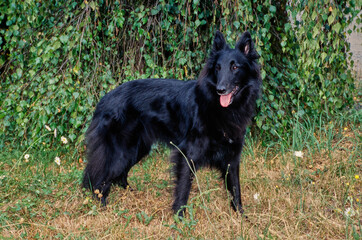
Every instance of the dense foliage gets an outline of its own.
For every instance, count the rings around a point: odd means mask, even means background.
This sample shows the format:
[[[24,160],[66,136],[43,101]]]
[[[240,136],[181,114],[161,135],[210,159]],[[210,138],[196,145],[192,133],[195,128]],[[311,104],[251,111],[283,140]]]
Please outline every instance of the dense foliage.
[[[185,1],[174,0],[144,1],[105,0],[93,1],[39,0],[35,1],[3,0],[0,4],[0,44],[1,48],[0,63],[1,82],[0,89],[0,146],[15,141],[28,144],[47,132],[45,125],[58,130],[58,136],[66,136],[77,144],[81,142],[83,133],[88,124],[95,106],[100,97],[123,82],[138,78],[162,77],[184,79],[196,79],[207,56],[216,29],[222,31],[232,45],[244,30],[249,30],[256,42],[262,67],[263,97],[259,104],[256,126],[267,136],[288,134],[294,116],[322,114],[331,115],[351,105],[353,101],[354,80],[351,71],[353,63],[350,58],[349,45],[346,41],[347,29],[353,21],[360,24],[360,1],[351,0],[343,1],[322,0],[318,1],[232,0],[210,1],[193,0]],[[47,140],[48,146],[54,140]]]

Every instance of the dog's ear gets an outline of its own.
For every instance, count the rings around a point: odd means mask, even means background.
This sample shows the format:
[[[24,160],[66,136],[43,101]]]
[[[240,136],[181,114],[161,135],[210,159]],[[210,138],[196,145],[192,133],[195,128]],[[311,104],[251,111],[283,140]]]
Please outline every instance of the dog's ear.
[[[221,50],[225,48],[226,44],[226,43],[225,39],[222,33],[218,31],[216,31],[216,32],[213,44],[213,51],[215,51],[216,52]]]
[[[248,58],[255,59],[259,58],[259,56],[255,50],[253,40],[252,42],[251,34],[247,31],[243,33],[239,40],[236,44],[235,48],[238,49],[248,57]]]

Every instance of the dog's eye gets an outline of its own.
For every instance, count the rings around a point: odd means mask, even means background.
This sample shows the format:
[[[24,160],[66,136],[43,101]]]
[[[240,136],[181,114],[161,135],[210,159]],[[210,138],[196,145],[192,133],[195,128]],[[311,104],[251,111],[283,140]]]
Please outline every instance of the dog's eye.
[[[232,66],[232,70],[234,70],[238,69],[238,66],[234,65]]]

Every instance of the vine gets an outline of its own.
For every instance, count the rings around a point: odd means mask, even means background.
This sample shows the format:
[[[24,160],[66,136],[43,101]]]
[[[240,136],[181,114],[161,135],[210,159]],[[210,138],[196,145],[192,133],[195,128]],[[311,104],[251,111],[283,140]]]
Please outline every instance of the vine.
[[[287,119],[297,116],[321,114],[331,115],[353,105],[354,81],[348,43],[345,37],[351,32],[346,30],[354,21],[358,25],[361,19],[359,2],[353,0],[343,1],[273,1],[259,0],[185,1],[131,1],[107,0],[70,2],[65,0],[35,1],[5,0],[0,3],[0,68],[1,74],[0,97],[0,129],[1,135],[0,146],[17,141],[25,146],[44,133],[46,124],[77,144],[82,142],[84,132],[91,118],[95,105],[104,94],[124,82],[139,78],[159,78],[196,79],[207,57],[214,33],[217,29],[224,33],[229,43],[234,44],[243,31],[249,30],[256,42],[262,68],[263,96],[259,104],[256,126],[267,136],[288,134],[293,122]],[[54,140],[47,140],[46,145],[51,146]],[[354,26],[353,31],[360,31]]]

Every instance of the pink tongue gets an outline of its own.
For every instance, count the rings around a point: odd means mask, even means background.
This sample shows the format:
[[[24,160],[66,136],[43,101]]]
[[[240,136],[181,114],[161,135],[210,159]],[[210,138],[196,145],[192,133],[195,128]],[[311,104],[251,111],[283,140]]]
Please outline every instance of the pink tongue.
[[[222,107],[228,107],[230,103],[232,95],[232,93],[230,93],[226,95],[221,95],[220,98],[220,103]]]

